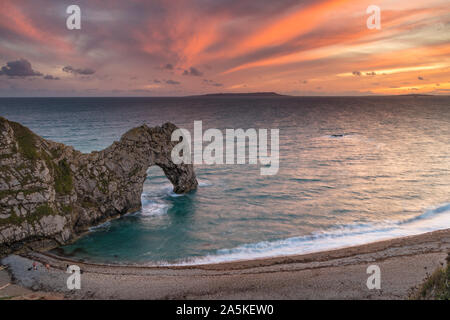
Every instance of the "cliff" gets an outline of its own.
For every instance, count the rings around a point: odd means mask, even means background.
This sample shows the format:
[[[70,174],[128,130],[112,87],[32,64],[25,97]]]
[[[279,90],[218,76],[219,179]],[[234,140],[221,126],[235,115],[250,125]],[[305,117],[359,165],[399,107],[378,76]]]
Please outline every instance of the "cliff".
[[[120,140],[102,151],[85,154],[63,144],[43,139],[22,125],[0,117],[0,255],[21,249],[25,246],[35,249],[46,248],[66,243],[91,226],[120,215],[141,209],[141,195],[148,167],[156,165],[162,168],[168,178],[174,186],[174,193],[184,193],[196,189],[197,182],[192,165],[176,165],[171,161],[170,153],[176,142],[171,142],[171,134],[177,127],[169,122],[160,127],[150,128],[144,125],[130,130],[122,136]]]

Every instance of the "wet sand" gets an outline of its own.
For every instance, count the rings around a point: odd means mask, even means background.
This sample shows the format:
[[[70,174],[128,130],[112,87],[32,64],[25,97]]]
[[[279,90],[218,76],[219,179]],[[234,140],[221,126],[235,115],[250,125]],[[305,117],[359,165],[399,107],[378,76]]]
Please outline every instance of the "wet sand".
[[[48,254],[32,252],[25,255],[10,255],[2,260],[2,264],[6,266],[13,286],[19,293],[15,296],[20,298],[20,290],[29,295],[38,292],[45,298],[88,299],[407,299],[410,292],[438,267],[443,264],[450,250],[450,228],[425,234],[377,242],[365,245],[303,255],[204,265],[167,267],[121,266],[83,263]],[[77,264],[82,269],[80,290],[68,290],[66,284],[67,278],[66,265]],[[366,285],[369,276],[366,272],[368,265],[377,264],[381,270],[381,289],[369,290]],[[32,265],[32,261],[39,261],[38,271],[27,269]],[[6,281],[4,269],[0,274],[0,288]],[[0,298],[5,296],[6,289],[0,290]],[[50,271],[44,267],[45,262],[51,265]]]

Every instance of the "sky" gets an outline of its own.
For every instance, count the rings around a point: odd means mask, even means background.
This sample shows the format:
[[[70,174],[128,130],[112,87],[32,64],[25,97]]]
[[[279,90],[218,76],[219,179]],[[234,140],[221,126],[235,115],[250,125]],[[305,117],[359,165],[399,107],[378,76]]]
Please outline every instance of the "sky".
[[[0,0],[0,96],[180,96],[222,92],[256,92],[271,91],[289,95],[326,96],[413,94],[450,94],[450,8],[448,0],[191,0],[104,0]],[[68,5],[77,4],[81,10],[81,30],[69,30],[66,25]],[[369,5],[377,5],[381,11],[381,29],[368,29],[366,21],[372,15],[365,12]]]

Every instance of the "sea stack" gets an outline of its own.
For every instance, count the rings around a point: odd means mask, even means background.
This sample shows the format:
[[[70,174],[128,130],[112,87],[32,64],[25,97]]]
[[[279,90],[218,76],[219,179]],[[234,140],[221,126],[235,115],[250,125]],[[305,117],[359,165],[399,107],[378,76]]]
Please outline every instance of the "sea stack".
[[[173,185],[175,193],[186,193],[197,188],[198,183],[192,165],[172,163],[170,156],[172,149],[178,142],[171,140],[171,133],[178,128],[170,123],[151,128],[145,125],[132,129],[123,135],[120,140],[102,151],[84,154],[69,146],[44,139],[18,123],[0,117],[0,256],[27,247],[34,249],[44,249],[67,243],[89,227],[126,213],[141,209],[141,196],[148,166],[159,165]]]

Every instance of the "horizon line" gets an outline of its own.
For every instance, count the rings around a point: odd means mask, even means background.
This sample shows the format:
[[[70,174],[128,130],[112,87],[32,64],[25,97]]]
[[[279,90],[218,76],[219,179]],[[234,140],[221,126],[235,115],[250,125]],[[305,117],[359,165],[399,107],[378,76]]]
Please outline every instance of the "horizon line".
[[[233,96],[237,96],[254,95],[254,97],[259,97],[255,94],[261,93],[259,92],[254,93],[250,92],[248,93],[218,93],[204,94],[194,95],[172,96],[0,96],[0,99],[5,99],[16,98],[20,99],[35,98],[188,98],[211,97],[215,97],[219,98],[228,95]],[[446,97],[450,96],[450,94],[421,94],[399,94],[383,95],[379,94],[361,95],[297,95],[277,94],[273,96],[265,96],[261,95],[260,98],[293,98],[312,97],[316,98],[325,97],[389,97],[414,96],[425,96],[442,97]]]

